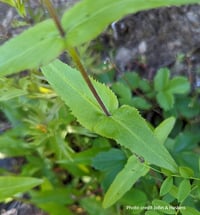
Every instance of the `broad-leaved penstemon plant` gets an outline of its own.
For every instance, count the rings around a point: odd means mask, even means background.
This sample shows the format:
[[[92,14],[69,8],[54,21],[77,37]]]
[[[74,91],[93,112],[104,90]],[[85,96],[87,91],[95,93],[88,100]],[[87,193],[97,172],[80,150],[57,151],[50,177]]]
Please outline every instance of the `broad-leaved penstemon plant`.
[[[119,107],[117,98],[111,90],[105,85],[96,81],[92,77],[88,77],[84,67],[76,51],[76,47],[94,38],[99,34],[111,23],[119,19],[128,14],[140,11],[159,7],[175,5],[177,6],[185,4],[200,2],[200,0],[98,0],[84,0],[78,3],[64,14],[60,21],[57,17],[50,1],[44,0],[43,3],[47,8],[52,18],[44,21],[30,28],[14,38],[8,41],[0,47],[0,76],[10,75],[25,70],[40,67],[42,72],[56,93],[63,99],[82,126],[103,137],[110,138],[114,140],[123,147],[127,148],[132,154],[128,159],[127,163],[114,179],[105,196],[103,206],[106,208],[112,205],[125,194],[140,177],[148,173],[152,165],[159,167],[164,174],[171,175],[179,175],[179,168],[164,145],[166,139],[174,124],[175,119],[169,118],[163,122],[156,128],[152,129],[135,108],[127,105]],[[78,70],[71,67],[63,63],[59,60],[53,60],[64,51],[68,51],[77,66]]]

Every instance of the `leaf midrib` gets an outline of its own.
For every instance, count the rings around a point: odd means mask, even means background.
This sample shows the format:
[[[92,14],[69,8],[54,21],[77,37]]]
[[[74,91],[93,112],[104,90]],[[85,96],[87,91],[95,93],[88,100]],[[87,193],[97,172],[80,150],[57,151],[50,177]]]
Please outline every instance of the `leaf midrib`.
[[[125,4],[121,2],[120,3],[118,2],[113,2],[115,3],[111,3],[110,5],[107,5],[101,9],[96,12],[95,12],[89,15],[91,16],[84,18],[84,21],[80,21],[69,29],[68,32],[69,34],[74,31],[74,29],[80,28],[78,27],[82,25],[83,25],[87,22],[89,21],[87,20],[95,20],[95,18],[93,17],[100,16],[98,15],[102,13],[102,11],[105,11],[111,7],[112,6],[113,8],[115,4],[118,5]],[[131,2],[130,0],[129,2]]]
[[[163,160],[163,157],[158,153],[157,153],[153,150],[152,149],[149,145],[146,145],[144,140],[142,139],[137,135],[128,127],[122,122],[116,119],[112,116],[111,116],[114,122],[115,121],[117,123],[126,130],[134,137],[132,138],[136,137],[134,138],[139,141],[143,144],[144,148],[146,148],[150,149],[151,153],[152,151],[152,156],[155,155],[161,159],[159,160]],[[167,159],[171,166],[171,159],[170,161],[167,157]],[[166,156],[165,159],[166,161]],[[119,139],[118,137],[117,139]],[[119,142],[121,142],[120,140]],[[123,143],[122,145],[124,145]],[[154,164],[156,164],[155,162]],[[159,144],[158,145],[159,147]],[[174,169],[174,166],[173,167]]]
[[[54,69],[55,70],[61,81],[62,79],[64,82],[65,83],[76,92],[87,102],[94,107],[95,110],[96,108],[96,111],[102,113],[102,112],[99,106],[98,105],[98,104],[93,103],[87,96],[86,94],[81,93],[79,89],[77,89],[76,85],[70,84],[70,80],[69,83],[66,78],[63,78],[62,74],[59,72],[57,67],[52,64],[49,65],[53,68],[51,69]],[[65,101],[65,98],[66,97],[62,96],[64,99]],[[75,72],[77,72],[76,70]],[[85,87],[87,87],[86,85]]]
[[[111,6],[111,8],[120,7],[120,5],[124,5],[124,2],[111,2],[108,6],[107,3],[104,7],[91,14],[90,15],[89,17],[85,17],[83,21],[80,21],[69,29],[68,28],[68,32],[69,34],[74,31],[74,29],[80,28],[78,27],[82,25],[83,25],[87,22],[89,21],[87,20],[95,20],[95,17],[100,15],[102,12],[103,10],[103,12],[110,9]],[[160,2],[153,2],[158,4],[160,4],[154,7],[160,7],[165,6],[163,5],[161,0],[158,1]],[[150,7],[144,6],[144,10],[145,8],[149,9],[148,8],[150,9]],[[125,1],[129,3],[130,3],[134,0],[129,0],[131,1]],[[136,10],[131,13],[133,13],[137,11],[140,11],[141,9],[137,10]],[[126,13],[122,13],[121,16],[123,16],[123,14],[128,14]],[[165,4],[166,6],[170,4],[171,3]],[[178,4],[172,4],[175,5],[180,5]],[[187,3],[182,3],[185,4]]]

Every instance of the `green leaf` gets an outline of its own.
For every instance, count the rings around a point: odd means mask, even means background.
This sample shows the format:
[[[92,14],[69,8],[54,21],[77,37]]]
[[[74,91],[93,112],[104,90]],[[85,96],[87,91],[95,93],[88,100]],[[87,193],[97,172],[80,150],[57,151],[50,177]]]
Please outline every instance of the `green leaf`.
[[[44,211],[49,213],[47,214],[57,215],[61,215],[61,210],[62,212],[62,214],[73,215],[75,214],[65,206],[67,205],[62,205],[57,203],[51,202],[46,203],[40,204],[38,205],[40,209],[41,208]]]
[[[10,88],[6,90],[7,89],[0,89],[0,93],[1,97],[0,98],[0,102],[5,101],[7,101],[14,98],[22,96],[27,94],[27,92],[25,90],[19,89],[12,87],[10,87]]]
[[[66,33],[65,43],[61,37],[60,38],[59,32],[51,19],[40,23],[33,27],[27,30],[23,33],[15,38],[10,40],[0,47],[0,75],[8,75],[27,69],[38,67],[47,63],[60,54],[64,50],[66,46],[77,46],[96,37],[100,33],[111,23],[119,19],[128,14],[143,10],[172,5],[179,5],[199,2],[199,0],[168,0],[164,1],[160,0],[154,1],[141,0],[139,3],[138,0],[105,0],[98,1],[88,0],[84,0],[77,4],[71,9],[65,13],[62,19],[62,25]],[[25,11],[20,1],[10,1],[0,0],[17,8],[20,14],[24,15]]]
[[[170,176],[166,178],[162,184],[162,185],[160,189],[160,195],[162,196],[166,194],[172,189],[173,183],[173,178]]]
[[[160,212],[163,212],[165,214],[175,214],[176,212],[175,208],[168,203],[164,201],[155,199],[155,200],[152,201],[153,207],[154,205],[154,210],[156,210]]]
[[[122,197],[133,185],[140,177],[145,175],[149,170],[149,167],[147,166],[143,163],[141,163],[135,155],[132,155],[128,160],[127,164],[125,166],[118,174],[109,188],[105,195],[105,197],[103,203],[103,207],[106,208],[111,206],[112,205]]]
[[[31,201],[35,204],[39,205],[41,204],[52,203],[56,203],[62,205],[68,204],[72,204],[73,202],[72,198],[71,197],[71,192],[73,192],[69,189],[63,188],[55,188],[57,189],[52,189],[38,192],[36,191],[32,191],[31,194]]]
[[[127,100],[127,101],[131,99],[132,95],[131,90],[124,84],[120,82],[117,82],[112,85],[112,89],[119,97]]]
[[[99,34],[111,23],[119,19],[128,14],[137,12],[143,10],[172,5],[179,5],[193,3],[198,3],[199,0],[155,0],[148,1],[146,0],[101,0],[97,1],[91,0],[84,0],[77,4],[71,9],[65,13],[62,19],[62,25],[67,34],[66,35],[66,41],[69,46],[77,46],[96,37]]]
[[[118,149],[110,149],[109,151],[105,152],[101,152],[96,155],[92,160],[92,164],[94,168],[103,171],[108,171],[110,172],[118,166],[119,166],[121,170],[121,168],[124,165],[126,158],[125,154],[120,150]]]
[[[184,207],[180,210],[182,215],[200,215],[200,212],[193,208],[189,207]]]
[[[120,105],[125,104],[130,104],[132,96],[132,92],[131,92],[130,88],[121,82],[117,82],[113,84],[111,88],[117,96],[119,101],[119,103]]]
[[[151,108],[152,105],[145,99],[141,97],[137,96],[134,96],[131,101],[131,105],[132,105],[136,108],[143,110],[147,110]]]
[[[0,76],[8,75],[22,71],[26,69],[39,68],[40,66],[45,64],[59,55],[64,49],[64,44],[63,40],[60,36],[52,20],[47,20],[42,22],[31,28],[30,28],[18,36],[8,41],[0,47]]]
[[[179,168],[179,172],[182,177],[186,178],[193,177],[194,176],[194,172],[193,169],[189,168],[190,167],[180,166]]]
[[[52,63],[42,68],[42,71],[51,85],[56,91],[59,95],[71,109],[73,114],[77,117],[78,121],[88,129],[94,132],[94,127],[96,123],[102,115],[104,117],[102,110],[91,92],[78,71],[65,64],[58,60],[57,60]],[[118,102],[116,97],[112,91],[104,85],[98,82],[93,79],[91,79],[96,88],[96,89],[108,110],[111,114],[118,106]]]
[[[104,149],[102,146],[102,148],[96,145],[92,145],[94,146],[91,148],[77,153],[77,152],[73,154],[73,159],[71,160],[68,159],[56,161],[59,163],[62,163],[67,164],[71,163],[72,165],[77,164],[87,165],[91,165],[92,162],[93,164],[93,160],[94,156],[95,156],[101,152],[103,151],[101,150],[108,150],[108,145],[107,148],[105,144]]]
[[[135,108],[127,106],[123,106],[118,109],[117,110],[118,104],[116,97],[108,87],[91,79],[97,91],[111,114],[110,118],[105,115],[96,100],[91,93],[86,84],[77,70],[73,69],[59,61],[55,61],[41,69],[49,82],[59,95],[71,109],[73,114],[77,117],[78,121],[85,127],[92,131],[105,137],[114,139],[116,141],[121,145],[127,148],[131,151],[143,157],[148,162],[170,170],[174,172],[177,172],[177,167],[174,161],[164,146],[160,144],[149,127],[144,119],[143,119]]]
[[[12,131],[14,130],[9,131],[3,133],[5,134],[0,135],[0,145],[1,153],[2,153],[8,156],[23,156],[29,154],[30,154],[32,148],[33,147],[29,145],[31,144],[27,144],[24,140],[20,139],[19,138],[19,137],[14,135]]]
[[[15,2],[14,0],[0,0],[0,2],[2,2],[14,7],[16,3]]]
[[[176,94],[183,94],[188,93],[190,89],[190,85],[188,81],[185,77],[179,77],[181,76],[177,77],[176,77],[171,80],[170,81],[168,85],[168,89],[171,93]]]
[[[170,195],[175,198],[177,198],[178,192],[178,188],[174,185],[173,185],[171,190],[170,191]]]
[[[189,175],[189,177],[194,177],[192,176],[199,177],[200,177],[200,172],[198,172],[198,163],[199,155],[198,153],[194,153],[194,151],[190,149],[189,151],[185,151],[179,152],[177,157],[179,160],[179,161],[181,164],[186,166],[190,168],[188,170],[184,172],[186,175],[183,177],[188,178],[187,175]],[[183,172],[181,173],[182,175],[183,173]]]
[[[160,69],[159,69],[155,77],[154,78],[154,89],[158,92],[165,90],[169,82],[170,73],[168,69],[166,68],[162,68]]]
[[[160,106],[166,111],[173,108],[174,104],[174,95],[172,94],[184,94],[190,91],[190,86],[188,81],[186,78],[179,76],[180,77],[176,77],[171,80],[169,79],[170,73],[168,69],[164,68],[158,71],[154,79],[154,88],[157,93],[156,98]]]
[[[183,202],[187,197],[191,191],[191,186],[189,180],[185,179],[180,183],[178,190],[178,194],[177,198],[179,202]]]
[[[43,180],[35,178],[29,177],[23,177],[5,176],[1,176],[0,179],[0,201],[2,201],[9,197],[11,197],[16,194],[24,192],[29,190],[36,186],[40,185],[43,181]]]
[[[118,173],[124,166],[126,162],[127,158],[123,151],[122,151],[118,149],[110,149],[109,151],[105,152],[101,152],[94,157],[92,161],[92,164],[94,168],[99,170],[103,172],[104,173],[104,177],[102,182],[102,186],[104,190],[107,190],[110,185]]]
[[[124,74],[121,81],[122,81],[123,84],[128,85],[128,87],[132,90],[136,89],[136,87],[137,89],[141,80],[140,75],[139,77],[138,73],[132,72],[128,72],[124,73]]]
[[[102,215],[108,215],[113,214],[113,213],[112,209],[103,209],[101,203],[98,199],[99,198],[89,197],[85,198],[81,199],[80,203],[82,207],[86,210],[88,215],[95,215],[93,214]]]
[[[173,127],[175,123],[175,119],[174,117],[170,117],[166,119],[157,126],[154,131],[155,136],[157,137],[160,143],[164,144],[164,143],[166,140],[169,134],[173,128]]]
[[[184,117],[189,118],[193,118],[197,117],[200,113],[199,102],[195,97],[191,97],[181,96],[180,97],[176,97],[176,104],[174,108],[175,108],[178,113]]]
[[[147,194],[141,190],[134,187],[135,188],[130,190],[123,196],[124,197],[120,199],[119,204],[122,205],[126,205],[124,206],[131,205],[134,201],[134,206],[142,206],[146,205],[146,203],[148,200]],[[141,208],[138,209],[142,210]]]
[[[147,93],[152,91],[149,81],[145,79],[141,79],[139,82],[139,90],[140,88],[143,92]]]
[[[19,14],[20,15],[23,17],[27,16],[26,15],[26,12],[24,2],[21,0],[17,0],[13,1],[15,2],[15,7],[17,11]]]
[[[140,115],[136,109],[132,107],[124,105],[115,111],[111,117],[102,117],[97,123],[95,129],[96,133],[109,138],[115,139],[119,144],[127,148],[131,151],[141,156],[148,162],[159,166],[172,171],[177,171],[176,168],[177,168],[175,163],[164,146],[161,144],[159,142],[149,127],[146,122]]]
[[[168,91],[160,91],[156,96],[156,98],[159,104],[164,110],[168,110],[172,108],[173,108],[174,102],[174,98],[173,94]]]

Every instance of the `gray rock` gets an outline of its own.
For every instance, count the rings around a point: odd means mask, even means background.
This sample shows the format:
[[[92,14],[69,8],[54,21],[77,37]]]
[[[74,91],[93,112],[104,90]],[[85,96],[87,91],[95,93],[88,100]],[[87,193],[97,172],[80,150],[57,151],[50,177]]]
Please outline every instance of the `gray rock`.
[[[122,72],[129,70],[138,70],[138,66],[140,63],[145,64],[149,71],[155,71],[161,67],[170,67],[173,72],[180,74],[187,74],[187,65],[183,66],[178,66],[176,62],[179,55],[182,54],[189,58],[193,62],[194,68],[198,70],[200,67],[199,60],[198,47],[200,47],[200,5],[197,4],[193,5],[178,7],[170,7],[140,12],[136,14],[130,15],[117,22],[113,23],[112,28],[113,32],[112,41],[113,47],[116,51],[115,60],[117,65]]]

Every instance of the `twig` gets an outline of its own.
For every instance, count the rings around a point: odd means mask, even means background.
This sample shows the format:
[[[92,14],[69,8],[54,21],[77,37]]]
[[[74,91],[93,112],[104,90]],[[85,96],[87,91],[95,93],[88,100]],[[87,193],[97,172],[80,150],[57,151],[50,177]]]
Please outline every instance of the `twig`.
[[[65,33],[64,29],[63,29],[59,19],[53,6],[50,0],[43,0],[45,5],[46,5],[47,8],[49,13],[53,19],[60,33],[61,37],[65,37]]]
[[[110,114],[103,102],[96,90],[94,86],[89,78],[87,73],[81,61],[75,48],[71,47],[72,48],[67,48],[67,49],[73,60],[76,64],[83,78],[87,84],[92,93],[102,109],[104,113],[108,116],[110,116]],[[65,33],[64,29],[63,29],[59,19],[53,6],[50,0],[43,0],[47,8],[49,13],[54,21],[60,33],[61,37],[65,37]]]

